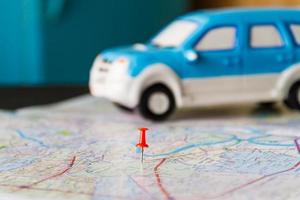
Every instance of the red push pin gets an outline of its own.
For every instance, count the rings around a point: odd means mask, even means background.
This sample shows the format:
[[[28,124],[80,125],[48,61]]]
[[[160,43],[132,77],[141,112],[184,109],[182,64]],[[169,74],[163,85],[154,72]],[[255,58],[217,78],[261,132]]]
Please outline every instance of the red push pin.
[[[139,143],[135,145],[137,146],[135,147],[138,147],[142,149],[142,152],[141,163],[143,163],[143,160],[144,148],[148,148],[149,146],[146,142],[146,131],[149,129],[147,128],[141,128],[137,129],[140,131],[140,136]]]

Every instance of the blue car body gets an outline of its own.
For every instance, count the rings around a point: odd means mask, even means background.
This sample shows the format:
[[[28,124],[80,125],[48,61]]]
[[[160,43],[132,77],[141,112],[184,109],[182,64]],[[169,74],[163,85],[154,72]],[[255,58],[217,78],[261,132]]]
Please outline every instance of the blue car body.
[[[300,51],[294,41],[286,27],[290,23],[300,24],[300,9],[233,9],[231,10],[221,10],[199,11],[178,18],[178,20],[187,20],[195,22],[199,24],[198,30],[179,48],[160,49],[153,47],[150,43],[146,44],[147,50],[143,52],[135,50],[131,46],[111,49],[103,52],[102,56],[112,61],[121,56],[126,56],[133,61],[128,72],[133,77],[137,76],[145,68],[149,66],[153,63],[161,62],[172,68],[180,78],[184,79],[189,78],[211,77],[229,75],[253,74],[268,73],[277,73],[282,71],[289,66],[291,62],[297,62],[300,60]],[[201,57],[205,58],[201,63],[202,68],[200,70],[193,64],[185,62],[182,51],[192,49],[195,44],[201,37],[201,36],[211,28],[224,25],[233,26],[238,29],[238,46],[232,51],[223,51],[201,52]],[[285,42],[285,48],[262,48],[249,51],[249,40],[248,27],[253,24],[273,24],[278,27]],[[219,68],[223,65],[226,65],[226,61],[221,60],[225,57],[226,58],[230,57],[233,60],[243,60],[247,65],[236,70],[225,67]],[[277,64],[276,60],[283,59],[275,56],[280,54],[293,54],[293,58],[290,62],[286,62],[281,64]],[[249,66],[269,66],[268,68],[256,67],[246,67]],[[214,66],[219,67],[214,71]],[[274,62],[274,66],[269,64]],[[262,56],[260,52],[264,52]],[[251,57],[251,59],[246,58]]]
[[[111,100],[131,108],[138,106],[144,90],[158,83],[166,86],[173,94],[177,107],[244,102],[266,102],[283,100],[287,99],[292,85],[300,79],[300,21],[300,9],[272,8],[258,8],[256,9],[233,9],[200,11],[194,12],[178,18],[155,36],[152,40],[145,44],[111,49],[103,52],[98,56],[99,65],[95,60],[94,66],[99,67],[102,61],[113,64],[121,58],[125,58],[127,62],[126,75],[131,80],[138,80],[131,86],[117,91],[125,91],[128,98],[121,95],[104,95],[95,89],[96,82],[91,80],[90,84],[93,95],[107,97]]]

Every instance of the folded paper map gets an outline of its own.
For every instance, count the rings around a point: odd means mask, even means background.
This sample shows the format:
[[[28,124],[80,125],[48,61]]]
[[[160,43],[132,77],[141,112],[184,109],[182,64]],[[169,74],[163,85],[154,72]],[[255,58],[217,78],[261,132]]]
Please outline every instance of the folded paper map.
[[[202,199],[270,199],[274,200],[299,199],[300,195],[300,114],[284,110],[283,108],[264,109],[251,106],[214,107],[180,111],[169,121],[162,123],[154,123],[141,119],[138,114],[122,112],[106,101],[88,96],[84,96],[61,103],[51,105],[21,109],[14,112],[0,111],[0,193],[3,199],[51,199],[60,200],[157,199],[197,200]],[[145,149],[143,166],[140,161],[140,151],[135,146],[138,140],[140,127],[148,127],[147,140],[149,148]]]

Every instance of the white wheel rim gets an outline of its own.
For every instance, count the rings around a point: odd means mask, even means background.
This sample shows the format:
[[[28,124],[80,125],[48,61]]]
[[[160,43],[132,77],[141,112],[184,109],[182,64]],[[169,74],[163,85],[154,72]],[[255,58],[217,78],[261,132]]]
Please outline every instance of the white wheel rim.
[[[168,96],[165,93],[161,92],[154,92],[150,97],[148,102],[148,106],[149,110],[155,114],[160,115],[166,112],[169,108],[170,104]]]

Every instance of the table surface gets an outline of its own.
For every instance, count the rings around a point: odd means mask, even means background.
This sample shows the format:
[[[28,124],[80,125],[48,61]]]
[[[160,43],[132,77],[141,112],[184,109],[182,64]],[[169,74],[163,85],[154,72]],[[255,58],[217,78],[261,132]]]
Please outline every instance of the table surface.
[[[36,105],[42,105],[57,102],[77,96],[88,93],[89,91],[87,86],[46,86],[44,87],[0,87],[0,109],[5,109],[12,110],[24,107]]]

